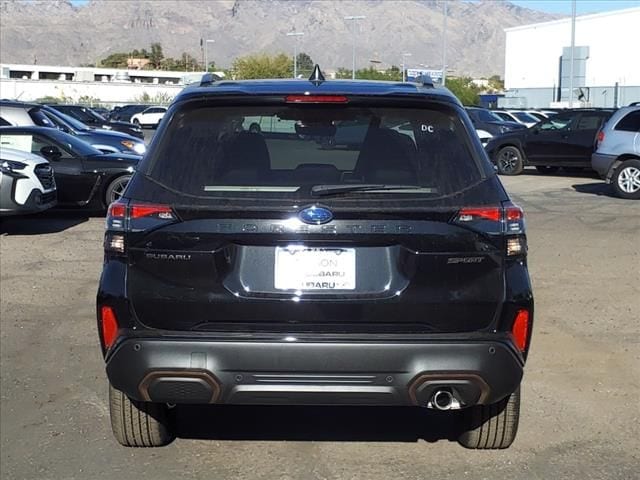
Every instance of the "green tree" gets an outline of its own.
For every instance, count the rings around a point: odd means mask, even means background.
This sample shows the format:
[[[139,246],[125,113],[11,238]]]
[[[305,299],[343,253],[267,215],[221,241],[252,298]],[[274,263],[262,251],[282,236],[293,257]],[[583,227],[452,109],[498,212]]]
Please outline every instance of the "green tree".
[[[120,52],[121,53],[114,53],[110,55],[104,59],[100,61],[100,66],[107,68],[127,68],[127,59],[129,58],[129,54]]]
[[[300,52],[297,56],[297,65],[298,73],[307,76],[311,75],[314,67],[314,63],[312,59],[308,54],[304,52]]]
[[[504,80],[498,75],[494,75],[490,77],[489,76],[488,82],[489,80],[489,89],[493,91],[501,92],[504,91]]]
[[[396,66],[392,66],[386,70],[377,70],[372,67],[356,70],[356,79],[371,80],[396,81],[402,81],[402,71]],[[345,79],[349,79],[353,77],[350,69],[343,68],[339,68],[336,74],[336,78]]]
[[[448,77],[446,80],[446,87],[460,100],[463,105],[475,105],[479,104],[479,88],[472,83],[472,79],[468,77]]]
[[[293,68],[293,60],[287,55],[282,53],[272,56],[264,54],[251,55],[244,57],[237,58],[233,63],[233,76],[238,79],[287,78],[291,77],[291,73]]]
[[[161,68],[164,57],[163,51],[162,47],[160,43],[151,43],[151,52],[149,56],[150,63],[153,68],[157,69]]]

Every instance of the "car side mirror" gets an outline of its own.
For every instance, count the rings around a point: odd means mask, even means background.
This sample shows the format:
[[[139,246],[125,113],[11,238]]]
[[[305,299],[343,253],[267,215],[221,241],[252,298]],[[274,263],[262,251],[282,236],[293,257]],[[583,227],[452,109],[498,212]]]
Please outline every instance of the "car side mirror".
[[[40,154],[45,158],[50,161],[59,161],[62,156],[62,152],[55,146],[45,146],[40,149]]]

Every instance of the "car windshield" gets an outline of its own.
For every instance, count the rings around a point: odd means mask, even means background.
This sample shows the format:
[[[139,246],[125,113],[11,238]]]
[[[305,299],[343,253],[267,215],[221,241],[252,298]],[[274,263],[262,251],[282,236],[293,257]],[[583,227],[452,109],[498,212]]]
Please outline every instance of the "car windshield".
[[[472,153],[469,136],[456,111],[438,104],[430,109],[329,106],[325,105],[217,107],[196,104],[184,108],[173,116],[156,148],[148,153],[143,173],[155,183],[181,195],[211,198],[234,198],[262,200],[312,198],[316,194],[344,197],[416,196],[420,198],[449,196],[473,186],[484,178],[478,158]]]
[[[80,121],[72,117],[61,112],[51,108],[47,108],[45,111],[47,115],[55,121],[56,119],[67,126],[70,126],[73,130],[80,131],[87,131],[91,129],[88,126]]]
[[[512,112],[513,115],[519,120],[526,123],[536,123],[539,121],[537,118],[530,114],[525,112]]]
[[[472,112],[480,121],[489,122],[497,122],[495,121],[501,122],[504,120],[492,112],[487,110],[479,109],[473,109],[469,112]]]

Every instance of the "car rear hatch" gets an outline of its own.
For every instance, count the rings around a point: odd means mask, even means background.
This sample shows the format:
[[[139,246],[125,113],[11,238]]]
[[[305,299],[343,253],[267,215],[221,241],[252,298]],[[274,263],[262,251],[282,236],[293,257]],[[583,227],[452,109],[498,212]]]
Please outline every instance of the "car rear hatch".
[[[220,106],[197,102],[174,111],[163,133],[130,185],[126,200],[112,208],[108,222],[111,232],[124,231],[122,253],[128,258],[127,291],[134,316],[146,326],[177,331],[306,333],[412,333],[469,332],[494,328],[505,294],[505,193],[483,158],[479,156],[456,107],[437,104],[415,108],[381,107],[347,98],[340,104],[254,104],[247,106]],[[297,129],[287,136],[246,132],[244,117],[271,116],[294,121]],[[364,123],[361,138],[342,148],[327,146],[326,138],[336,134],[335,125],[346,120]]]

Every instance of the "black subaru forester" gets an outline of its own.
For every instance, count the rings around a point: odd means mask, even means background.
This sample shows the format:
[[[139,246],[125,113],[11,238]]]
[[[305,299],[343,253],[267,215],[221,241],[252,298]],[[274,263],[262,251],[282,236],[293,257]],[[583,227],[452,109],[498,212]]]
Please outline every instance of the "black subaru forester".
[[[447,411],[464,447],[484,449],[507,448],[514,440],[518,425],[521,381],[532,330],[533,300],[526,259],[527,247],[522,209],[510,202],[461,104],[447,89],[434,88],[427,77],[416,83],[325,80],[318,68],[310,80],[216,81],[208,75],[176,97],[122,199],[110,206],[106,224],[104,265],[97,298],[98,327],[110,386],[111,422],[116,439],[125,446],[160,446],[173,440],[170,404],[405,405]]]

